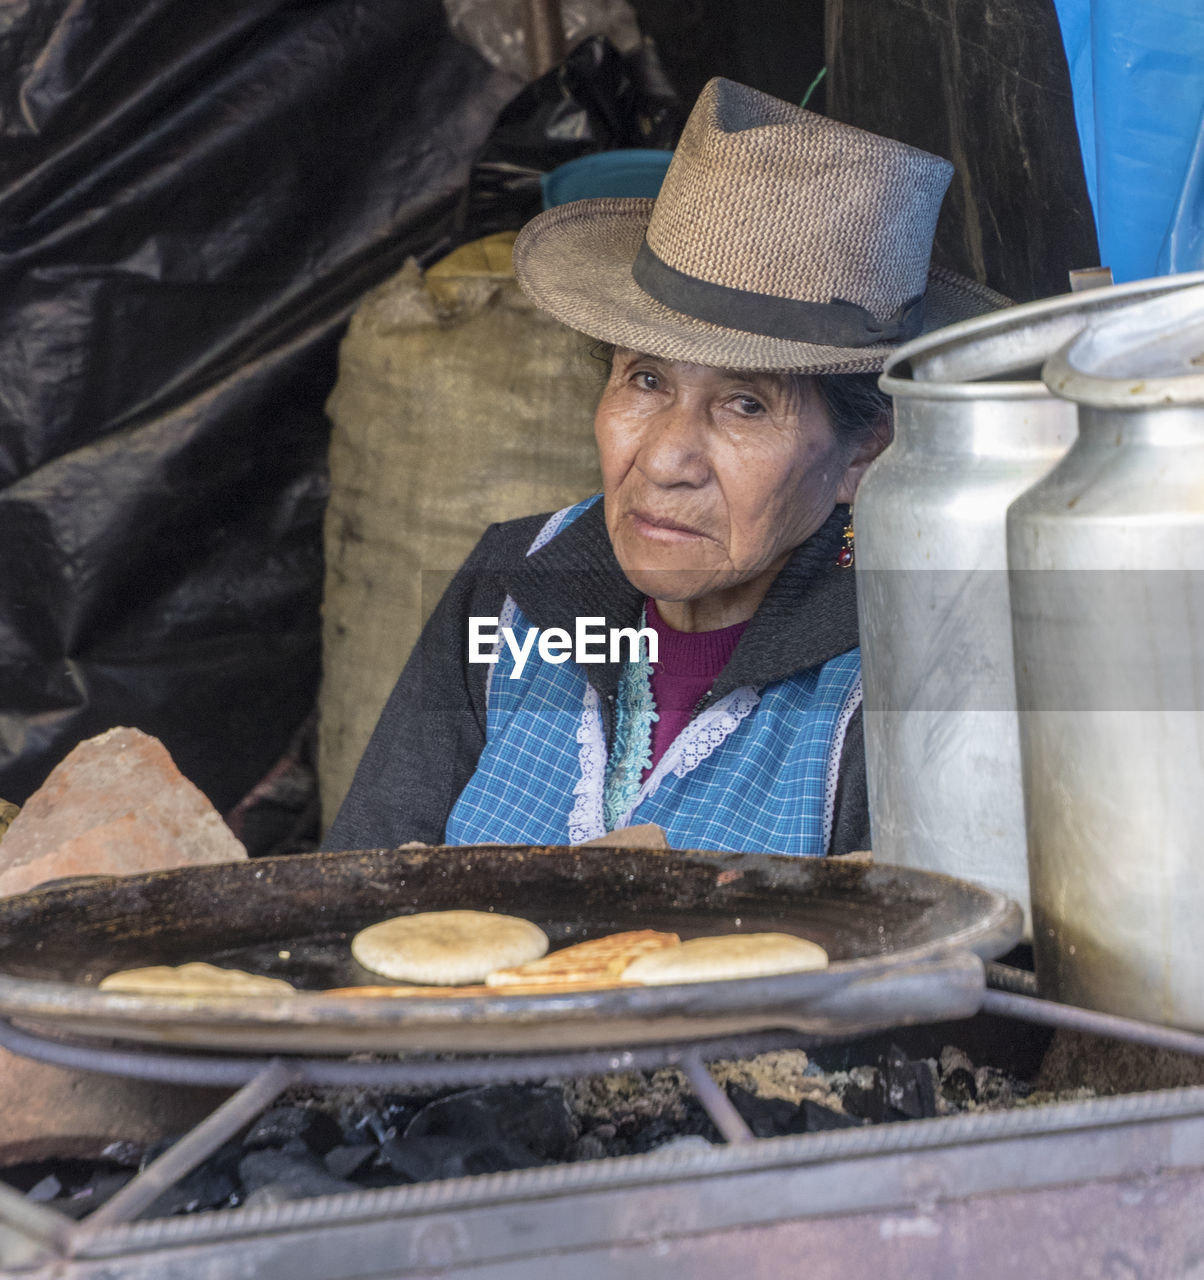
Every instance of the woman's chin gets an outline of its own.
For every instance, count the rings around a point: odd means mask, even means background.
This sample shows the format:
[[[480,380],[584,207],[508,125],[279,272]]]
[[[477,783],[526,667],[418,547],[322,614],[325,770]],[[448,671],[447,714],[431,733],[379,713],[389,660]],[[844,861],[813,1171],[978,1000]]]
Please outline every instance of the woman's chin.
[[[670,568],[628,568],[624,566],[625,575],[635,588],[645,595],[660,601],[682,602],[698,599],[715,589],[714,575],[704,571]]]

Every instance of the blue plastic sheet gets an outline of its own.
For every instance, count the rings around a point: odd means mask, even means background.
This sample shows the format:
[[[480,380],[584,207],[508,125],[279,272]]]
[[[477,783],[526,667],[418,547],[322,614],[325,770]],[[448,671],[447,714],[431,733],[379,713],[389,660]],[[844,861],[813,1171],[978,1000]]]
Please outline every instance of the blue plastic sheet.
[[[1123,281],[1204,267],[1204,156],[1200,139],[1204,116],[1204,3],[1192,0],[1055,0],[1070,70],[1085,173],[1096,219],[1103,265],[1111,265],[1116,280]]]

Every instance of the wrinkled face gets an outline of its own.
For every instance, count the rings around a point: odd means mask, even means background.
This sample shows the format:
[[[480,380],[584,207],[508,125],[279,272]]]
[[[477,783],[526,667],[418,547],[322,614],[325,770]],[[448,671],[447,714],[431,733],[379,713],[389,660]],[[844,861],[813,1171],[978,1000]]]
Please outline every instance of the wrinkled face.
[[[792,551],[822,524],[838,501],[850,502],[863,466],[836,439],[818,391],[811,384],[802,402],[791,396],[788,381],[772,374],[744,373],[650,357],[622,349],[614,354],[611,373],[596,413],[595,426],[603,477],[606,524],[619,562],[633,586],[661,602],[700,602],[704,622],[686,629],[725,625],[749,617]]]

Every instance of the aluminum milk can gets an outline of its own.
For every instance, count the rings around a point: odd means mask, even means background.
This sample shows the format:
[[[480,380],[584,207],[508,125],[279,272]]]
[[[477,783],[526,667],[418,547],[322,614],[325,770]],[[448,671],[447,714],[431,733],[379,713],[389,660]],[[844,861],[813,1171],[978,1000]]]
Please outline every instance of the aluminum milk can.
[[[1204,389],[1204,288],[1195,288],[1129,307],[1086,331],[1046,363],[1045,382],[1078,405],[1079,439],[1055,470],[1013,504],[1008,514],[1008,544],[1037,973],[1043,995],[1096,1009],[1204,1031]]]
[[[873,846],[877,860],[956,875],[1004,892],[1023,905],[1029,934],[1027,859],[1012,655],[1005,530],[1006,507],[1058,462],[1076,435],[1074,406],[1051,395],[1038,376],[1041,363],[1096,316],[1140,299],[1204,281],[1204,272],[1071,294],[1003,310],[936,331],[900,348],[888,363],[880,385],[895,398],[895,441],[869,469],[856,496],[855,525],[868,781]]]

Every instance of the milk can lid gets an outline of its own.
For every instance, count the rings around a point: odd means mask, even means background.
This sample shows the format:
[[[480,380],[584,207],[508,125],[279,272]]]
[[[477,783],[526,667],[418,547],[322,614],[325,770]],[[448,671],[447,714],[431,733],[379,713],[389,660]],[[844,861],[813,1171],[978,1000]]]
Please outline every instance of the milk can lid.
[[[1056,394],[1091,406],[1122,409],[1166,405],[1204,404],[1204,285],[1197,285],[1147,299],[1119,309],[1091,323],[1046,362],[1042,371],[1043,381]]]

